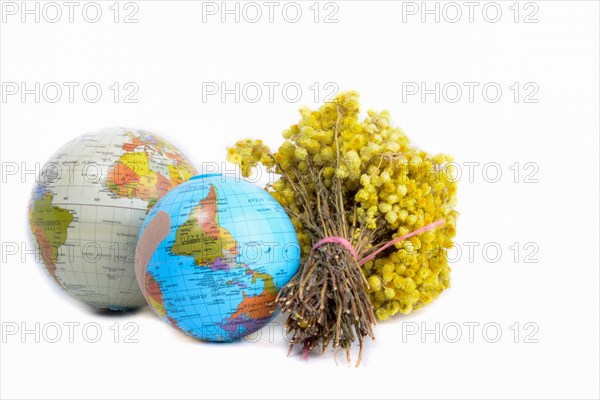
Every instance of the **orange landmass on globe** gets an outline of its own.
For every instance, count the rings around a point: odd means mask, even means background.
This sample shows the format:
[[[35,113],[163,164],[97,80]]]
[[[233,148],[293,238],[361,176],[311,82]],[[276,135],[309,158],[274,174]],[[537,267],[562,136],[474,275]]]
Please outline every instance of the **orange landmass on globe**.
[[[146,272],[146,291],[147,299],[151,306],[156,310],[160,317],[166,317],[166,312],[162,292],[158,283],[154,277],[150,273]]]
[[[165,318],[169,323],[172,326],[182,332],[184,332],[174,319],[170,316],[167,313],[164,303],[163,295],[159,284],[153,276],[148,272],[146,272],[146,297],[151,306],[154,308],[161,318]]]
[[[156,141],[151,143],[150,139],[131,135],[130,140],[122,145],[123,153],[113,167],[109,170],[105,185],[110,191],[118,197],[131,198],[138,198],[148,202],[148,209],[152,208],[156,201],[174,187],[190,178],[197,170],[182,156],[173,151],[169,151],[169,146],[162,141]],[[150,158],[154,161],[160,154],[164,157],[162,165],[152,162]]]
[[[227,319],[231,320],[235,320],[238,318],[243,317],[254,320],[271,317],[272,312],[277,308],[275,301],[277,295],[277,291],[271,275],[259,273],[253,270],[252,284],[255,284],[257,279],[262,279],[264,283],[263,291],[259,295],[253,296],[247,296],[244,290],[242,293],[244,299],[238,306],[235,312]]]
[[[221,230],[218,224],[217,215],[217,195],[215,186],[211,186],[207,196],[199,202],[200,206],[200,212],[194,212],[194,217],[205,235],[215,239],[219,237]]]
[[[130,135],[131,141],[123,144],[122,149],[127,152],[131,152],[135,150],[138,147],[144,145],[144,141],[139,137],[134,135]]]
[[[135,173],[127,164],[117,163],[108,173],[107,181],[113,183],[118,186],[119,190],[125,191],[127,187],[131,184],[139,182],[140,176]],[[119,193],[124,197],[126,196],[126,193]]]

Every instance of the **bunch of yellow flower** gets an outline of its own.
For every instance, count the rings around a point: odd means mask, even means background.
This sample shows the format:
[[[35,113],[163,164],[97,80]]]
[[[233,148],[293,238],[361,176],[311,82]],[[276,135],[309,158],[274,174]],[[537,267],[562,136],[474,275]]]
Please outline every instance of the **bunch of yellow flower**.
[[[300,241],[303,258],[307,256],[317,238],[304,225],[300,216],[306,207],[306,199],[297,192],[297,183],[303,176],[318,175],[325,187],[329,188],[338,180],[347,206],[349,222],[355,217],[361,222],[360,226],[355,224],[351,239],[358,239],[362,230],[376,230],[378,242],[364,248],[363,254],[371,247],[408,233],[441,218],[445,219],[445,226],[400,242],[363,266],[362,270],[368,281],[368,293],[379,319],[384,320],[400,312],[406,314],[431,302],[449,285],[450,268],[447,261],[447,250],[453,246],[457,213],[454,209],[456,202],[456,185],[451,156],[441,154],[433,156],[410,145],[409,140],[401,129],[391,125],[389,112],[369,111],[365,120],[359,121],[359,96],[355,91],[340,93],[332,102],[325,103],[318,111],[300,108],[301,120],[283,132],[284,143],[275,154],[259,140],[242,140],[228,150],[228,160],[239,165],[244,176],[251,174],[253,168],[259,163],[284,176],[267,188],[285,209],[289,211]],[[308,190],[316,190],[316,182]]]

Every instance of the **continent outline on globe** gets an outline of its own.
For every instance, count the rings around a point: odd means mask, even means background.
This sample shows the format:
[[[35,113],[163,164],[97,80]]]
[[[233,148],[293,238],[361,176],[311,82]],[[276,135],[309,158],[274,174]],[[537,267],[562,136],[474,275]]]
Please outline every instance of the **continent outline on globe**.
[[[156,313],[172,326],[196,338],[218,341],[234,341],[259,329],[271,320],[277,310],[275,301],[279,287],[283,286],[297,271],[299,259],[284,267],[275,267],[275,280],[269,265],[244,262],[243,247],[231,228],[238,230],[244,225],[243,216],[233,221],[227,193],[222,200],[218,191],[227,189],[226,179],[218,174],[195,177],[163,198],[152,211],[143,227],[136,258],[142,261],[142,265],[136,265],[136,272],[149,302]],[[289,218],[283,209],[271,210],[264,202],[280,207],[268,193],[246,182],[263,200],[244,206],[248,213],[259,211],[264,216],[282,221],[279,229],[287,230],[288,240],[294,242],[299,250],[296,234]],[[157,260],[172,257],[177,259],[161,266]],[[220,219],[224,211],[228,220],[225,227]],[[201,183],[196,180],[212,177],[212,181]],[[175,213],[174,220],[163,208]],[[197,310],[204,310],[205,316],[200,318]],[[155,239],[157,235],[163,239],[158,243]],[[251,243],[257,242],[256,237]]]
[[[132,309],[144,305],[145,301],[136,283],[133,263],[139,230],[151,205],[165,193],[196,173],[196,169],[179,150],[165,140],[147,131],[122,128],[104,128],[78,137],[61,147],[44,167],[36,185],[29,206],[29,219],[32,236],[42,264],[61,289],[76,299],[93,307],[120,310]],[[138,162],[139,180],[114,182],[118,177],[127,154],[135,154]],[[134,169],[130,168],[128,178]]]

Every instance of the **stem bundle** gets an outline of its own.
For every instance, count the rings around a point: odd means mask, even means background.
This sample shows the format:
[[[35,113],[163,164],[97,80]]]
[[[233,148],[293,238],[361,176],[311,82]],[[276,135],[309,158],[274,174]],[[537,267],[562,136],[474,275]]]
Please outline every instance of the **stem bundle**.
[[[430,302],[449,286],[449,268],[445,251],[452,246],[457,214],[454,210],[456,187],[450,164],[451,157],[441,154],[433,156],[409,145],[408,139],[400,129],[391,126],[388,113],[369,111],[369,118],[359,121],[358,93],[344,92],[318,110],[301,109],[302,120],[283,133],[285,141],[275,154],[260,140],[244,139],[228,150],[228,160],[239,165],[244,176],[249,176],[257,165],[261,164],[282,178],[266,187],[286,210],[296,230],[301,247],[302,260],[297,275],[281,289],[276,300],[289,315],[285,326],[291,336],[290,352],[296,344],[302,345],[305,355],[315,347],[324,352],[329,346],[345,351],[349,360],[351,344],[358,341],[360,348],[357,365],[361,362],[365,337],[375,338],[373,331],[377,318],[383,320],[399,312],[407,313]],[[431,232],[427,226],[439,226],[433,221],[443,221],[445,227]]]

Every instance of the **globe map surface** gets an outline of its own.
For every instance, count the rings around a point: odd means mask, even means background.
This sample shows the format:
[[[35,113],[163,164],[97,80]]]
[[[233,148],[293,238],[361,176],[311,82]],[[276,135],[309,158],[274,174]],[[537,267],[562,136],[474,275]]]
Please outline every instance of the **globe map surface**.
[[[137,254],[136,272],[150,304],[158,315],[174,327],[196,338],[212,341],[232,341],[258,330],[269,322],[276,310],[274,302],[278,291],[297,271],[299,263],[299,248],[296,234],[288,215],[272,196],[257,186],[239,179],[212,174],[195,177],[173,189],[153,207],[142,228]]]
[[[134,308],[147,304],[136,282],[133,262],[139,231],[149,210],[167,191],[196,174],[196,170],[180,151],[163,139],[146,131],[117,128],[108,128],[80,136],[60,148],[43,167],[29,205],[29,220],[40,258],[53,280],[71,296],[93,307],[117,310]]]

